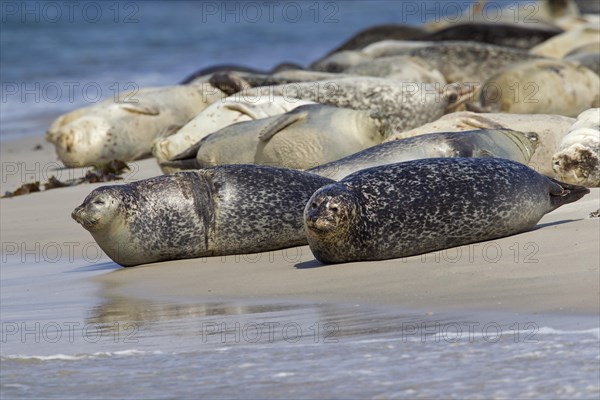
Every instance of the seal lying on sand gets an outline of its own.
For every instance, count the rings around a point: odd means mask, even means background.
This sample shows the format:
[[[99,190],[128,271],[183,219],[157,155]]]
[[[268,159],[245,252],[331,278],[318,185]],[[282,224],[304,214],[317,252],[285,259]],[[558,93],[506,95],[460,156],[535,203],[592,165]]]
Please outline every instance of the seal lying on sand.
[[[505,68],[517,62],[538,59],[543,57],[531,54],[525,50],[466,41],[426,42],[386,41],[375,43],[359,51],[341,52],[312,65],[311,69],[328,72],[344,72],[351,67],[378,58],[396,56],[406,56],[418,58],[431,68],[439,70],[448,82],[467,82],[480,83]]]
[[[421,40],[432,41],[471,41],[496,45],[525,49],[529,49],[559,34],[564,33],[562,29],[556,27],[531,24],[518,25],[514,24],[471,22],[473,23],[461,23],[456,25],[452,25],[424,36]]]
[[[565,204],[576,201],[588,193],[589,189],[559,182],[544,176],[521,164],[508,160],[489,158],[451,158],[418,160],[366,169],[351,175],[339,182],[317,190],[306,205],[304,216],[309,245],[316,258],[325,263],[379,260],[409,256],[515,234],[532,228],[547,213]]]
[[[558,147],[557,152],[553,157],[553,163],[554,169],[559,178],[570,183],[582,185],[589,187],[596,187],[600,186],[600,108],[595,108],[586,111],[579,115],[577,120],[563,139]]]
[[[578,26],[570,30],[552,38],[532,48],[530,51],[533,54],[549,57],[560,58],[579,47],[589,44],[599,46],[600,40],[600,28],[598,28],[597,23],[591,23]]]
[[[390,128],[387,120],[374,112],[333,107],[321,104],[311,104],[302,106],[282,115],[234,124],[209,135],[169,162],[163,163],[163,167],[188,168],[201,168],[224,164],[243,164],[250,163],[301,169],[308,168],[341,158],[382,142],[389,133]]]
[[[516,64],[489,78],[487,82],[479,89],[476,95],[478,102],[467,104],[468,109],[481,112],[500,112],[526,114],[538,114],[542,113],[553,114],[575,117],[583,111],[600,105],[600,77],[587,68],[564,60],[549,60],[537,60]]]
[[[297,99],[290,99],[279,96],[265,97],[251,100],[232,98],[227,98],[212,104],[201,112],[184,126],[174,135],[156,140],[152,147],[152,152],[159,165],[184,151],[206,136],[234,123],[265,118],[281,114],[292,110],[302,105],[310,104],[314,102]],[[162,171],[166,173],[177,172],[175,168],[164,167]]]
[[[59,158],[66,166],[73,167],[96,165],[115,159],[129,161],[149,156],[154,139],[171,135],[211,103],[224,97],[220,90],[207,84],[200,86],[180,86],[156,88],[148,88],[119,94],[120,103],[111,98],[94,105],[73,111],[58,118],[51,126],[46,136],[47,140],[54,144]]]
[[[505,130],[482,129],[464,132],[447,132],[426,134],[410,138],[392,141],[371,147],[350,156],[307,170],[316,174],[336,180],[340,179],[354,172],[371,167],[425,158],[454,157],[492,157],[508,159],[524,164],[528,163],[535,150],[537,143],[537,134]]]
[[[292,83],[287,85],[265,86],[244,90],[236,95],[252,98],[259,98],[263,96],[280,96],[297,98],[354,110],[369,110],[377,112],[389,119],[391,126],[396,129],[411,129],[432,121],[442,116],[450,103],[456,98],[456,94],[449,91],[442,93],[433,85],[427,84],[403,82],[395,80],[371,77],[350,77],[346,78],[309,82]]]
[[[538,136],[536,149],[528,165],[539,173],[557,178],[552,170],[552,158],[561,140],[575,122],[575,119],[559,115],[491,113],[480,114],[471,112],[454,112],[446,115],[435,121],[417,128],[407,131],[395,133],[384,141],[398,140],[424,134],[438,132],[449,132],[468,131],[476,129],[506,129],[523,132],[535,132]]]
[[[119,265],[130,266],[167,260],[259,252],[306,244],[302,214],[305,204],[315,190],[334,181],[305,172],[267,167],[240,165],[231,165],[203,170],[165,175],[124,185],[100,187],[91,192],[80,206],[73,211],[72,217],[90,232],[103,251]]]

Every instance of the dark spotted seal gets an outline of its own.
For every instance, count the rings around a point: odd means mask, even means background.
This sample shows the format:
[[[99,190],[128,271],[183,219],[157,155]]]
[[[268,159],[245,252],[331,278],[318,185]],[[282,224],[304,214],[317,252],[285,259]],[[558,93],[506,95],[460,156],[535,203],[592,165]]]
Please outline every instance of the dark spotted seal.
[[[353,174],[337,183],[326,186],[315,192],[305,207],[305,226],[310,247],[316,258],[325,263],[377,260],[404,257],[514,234],[530,229],[547,213],[562,205],[576,201],[590,191],[586,188],[563,183],[544,176],[521,164],[509,160],[489,158],[437,158],[411,161],[366,169]]]
[[[306,203],[315,190],[334,181],[305,172],[278,168],[249,165],[231,165],[196,171],[165,175],[124,185],[102,187],[94,190],[72,214],[73,218],[89,231],[106,254],[117,263],[124,266],[130,266],[167,260],[234,254],[253,253],[307,244],[302,215]]]

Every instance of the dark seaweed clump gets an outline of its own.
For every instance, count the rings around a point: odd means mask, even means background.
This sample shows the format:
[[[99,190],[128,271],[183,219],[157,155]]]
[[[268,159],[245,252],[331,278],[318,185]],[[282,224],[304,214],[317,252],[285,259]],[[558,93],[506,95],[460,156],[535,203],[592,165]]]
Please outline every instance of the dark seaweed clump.
[[[84,183],[96,183],[113,181],[122,179],[121,175],[127,170],[131,170],[125,162],[118,160],[112,160],[108,162],[97,166],[88,171],[84,177],[71,179],[64,181],[59,180],[55,176],[51,176],[47,182],[43,183],[44,190],[48,190],[57,188],[75,186]],[[0,198],[8,198],[42,191],[40,182],[25,183],[12,192],[8,191]]]

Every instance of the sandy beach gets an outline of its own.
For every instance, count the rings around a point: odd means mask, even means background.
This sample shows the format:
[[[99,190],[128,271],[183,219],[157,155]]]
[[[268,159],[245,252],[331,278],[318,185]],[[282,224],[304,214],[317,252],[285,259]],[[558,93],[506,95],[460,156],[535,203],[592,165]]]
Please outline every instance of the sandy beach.
[[[308,246],[257,254],[173,261],[128,268],[119,268],[95,278],[102,287],[103,295],[153,299],[178,297],[210,302],[229,300],[258,300],[336,302],[370,305],[389,305],[426,312],[439,312],[451,310],[494,310],[512,312],[598,315],[600,311],[600,219],[588,216],[600,207],[599,189],[592,189],[591,193],[578,202],[564,206],[545,216],[534,230],[505,238],[408,258],[376,262],[363,262],[324,266],[313,258]],[[70,214],[92,189],[104,184],[84,184],[76,187],[63,188],[2,200],[3,261],[15,260],[25,262],[86,262],[92,265],[111,261],[99,251],[90,234],[71,219]],[[13,190],[25,181],[46,180],[51,174],[63,179],[84,175],[86,169],[55,169],[59,164],[50,145],[40,137],[5,142],[2,147],[2,192]],[[131,163],[132,170],[124,176],[126,182],[158,175],[160,171],[153,158]],[[32,150],[38,144],[42,144],[42,150]]]

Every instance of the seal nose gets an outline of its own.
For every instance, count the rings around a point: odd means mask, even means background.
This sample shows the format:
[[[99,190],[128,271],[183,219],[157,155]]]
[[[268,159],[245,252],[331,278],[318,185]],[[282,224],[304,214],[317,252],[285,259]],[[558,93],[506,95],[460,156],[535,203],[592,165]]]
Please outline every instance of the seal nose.
[[[332,213],[335,215],[337,215],[339,211],[338,205],[334,203],[328,203],[327,205],[327,209]]]
[[[79,206],[71,213],[71,217],[76,221],[79,223],[80,223],[81,216],[80,215],[83,207]]]

